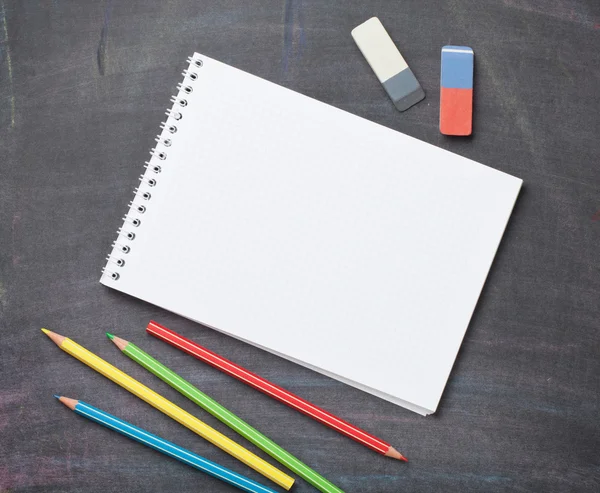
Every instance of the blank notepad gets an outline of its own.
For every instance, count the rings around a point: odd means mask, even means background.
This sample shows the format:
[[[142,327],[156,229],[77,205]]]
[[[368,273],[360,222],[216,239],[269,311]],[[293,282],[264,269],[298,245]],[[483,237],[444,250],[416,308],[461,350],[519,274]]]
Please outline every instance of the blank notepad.
[[[435,411],[520,188],[521,180],[307,97],[196,53],[190,64],[117,239],[101,279],[101,283],[194,320],[419,413],[428,414]]]

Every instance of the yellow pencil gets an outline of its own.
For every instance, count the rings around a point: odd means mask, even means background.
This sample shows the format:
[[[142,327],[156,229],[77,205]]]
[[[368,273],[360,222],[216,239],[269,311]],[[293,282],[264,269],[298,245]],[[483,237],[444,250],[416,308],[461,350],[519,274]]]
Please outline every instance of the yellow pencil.
[[[41,329],[56,345],[69,354],[162,412],[239,460],[285,489],[289,490],[294,483],[294,479],[273,466],[235,442],[184,410],[115,367],[70,339],[45,329]]]

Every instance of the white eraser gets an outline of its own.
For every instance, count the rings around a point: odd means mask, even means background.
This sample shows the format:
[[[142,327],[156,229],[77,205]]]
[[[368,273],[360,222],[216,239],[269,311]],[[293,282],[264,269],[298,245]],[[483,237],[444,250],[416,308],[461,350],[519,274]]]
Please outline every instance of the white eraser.
[[[380,21],[377,17],[373,17],[352,30],[351,34],[358,47],[399,111],[403,111],[423,99],[425,94],[411,70]]]
[[[403,70],[409,67],[396,46],[380,21],[377,17],[373,17],[362,24],[353,29],[351,33],[355,42],[380,81],[382,83]]]

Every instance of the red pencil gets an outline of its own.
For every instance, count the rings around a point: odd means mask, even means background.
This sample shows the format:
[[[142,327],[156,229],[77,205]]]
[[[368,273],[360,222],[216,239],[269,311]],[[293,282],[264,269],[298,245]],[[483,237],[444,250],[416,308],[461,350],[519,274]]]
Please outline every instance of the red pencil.
[[[316,420],[377,452],[386,456],[407,462],[407,459],[388,443],[345,421],[305,400],[261,377],[228,360],[194,342],[151,320],[147,327],[147,332],[152,335],[176,347],[202,361],[220,370],[258,390]]]

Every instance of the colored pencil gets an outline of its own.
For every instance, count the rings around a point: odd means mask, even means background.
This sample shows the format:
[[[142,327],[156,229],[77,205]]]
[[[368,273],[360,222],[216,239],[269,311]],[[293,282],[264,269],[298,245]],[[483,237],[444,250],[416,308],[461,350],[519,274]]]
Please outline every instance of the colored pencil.
[[[55,395],[58,400],[77,414],[106,427],[140,443],[191,466],[207,474],[219,479],[248,493],[276,493],[275,491],[228,469],[203,457],[166,440],[82,401]]]
[[[382,455],[407,462],[406,458],[388,443],[347,422],[290,392],[255,374],[173,331],[151,320],[146,329],[148,333],[176,347],[185,352],[285,404],[360,443]]]
[[[45,329],[41,330],[64,351],[122,387],[181,424],[207,440],[255,470],[284,488],[289,490],[294,483],[294,479],[273,466],[173,403],[107,362],[70,339]]]
[[[134,344],[111,334],[106,334],[123,353],[195,403],[207,411],[292,471],[323,493],[343,493],[343,491],[264,435],[223,406],[191,384],[176,373],[142,350]]]

